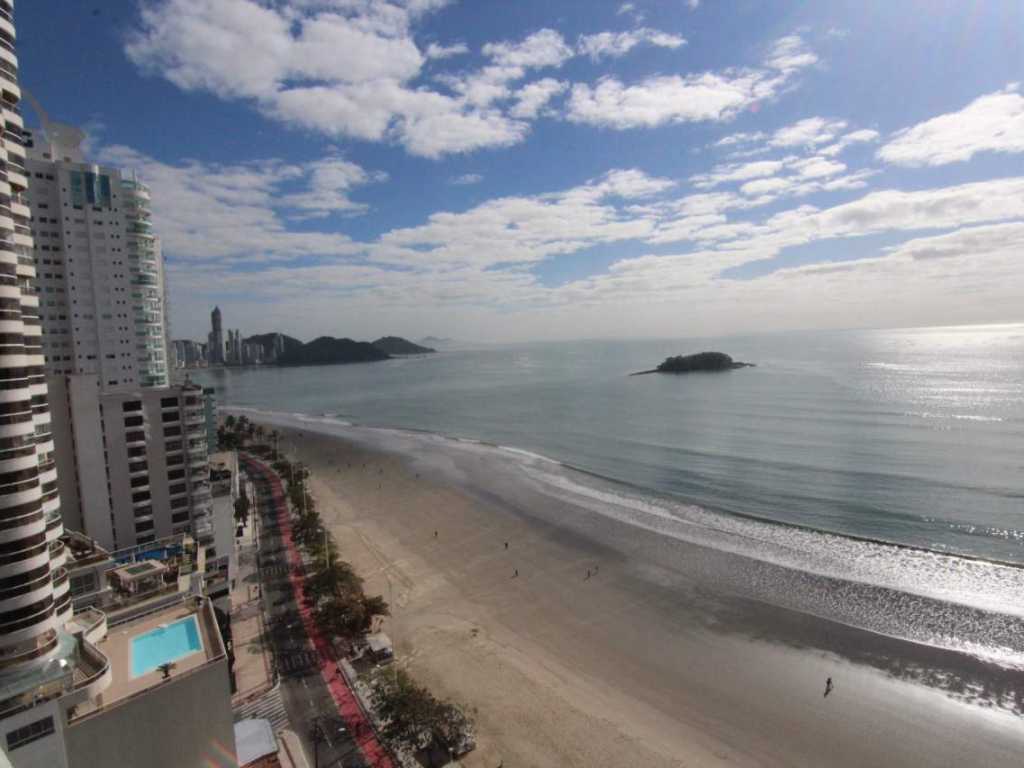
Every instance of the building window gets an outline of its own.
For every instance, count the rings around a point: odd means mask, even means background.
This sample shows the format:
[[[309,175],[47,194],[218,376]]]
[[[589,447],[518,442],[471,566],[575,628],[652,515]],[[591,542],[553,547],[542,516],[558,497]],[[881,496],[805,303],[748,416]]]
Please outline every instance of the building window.
[[[178,397],[166,397],[161,399],[161,407],[176,407],[178,404]]]
[[[7,743],[7,750],[11,751],[52,734],[55,732],[53,717],[49,716],[7,733],[6,737]]]

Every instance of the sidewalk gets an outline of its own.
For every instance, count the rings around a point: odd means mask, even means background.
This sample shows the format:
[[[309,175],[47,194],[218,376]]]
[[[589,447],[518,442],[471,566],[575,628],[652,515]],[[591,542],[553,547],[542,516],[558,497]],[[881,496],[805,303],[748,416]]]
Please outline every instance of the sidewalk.
[[[272,670],[272,651],[263,637],[262,603],[257,568],[257,512],[253,509],[241,537],[236,540],[238,563],[235,587],[231,594],[231,625],[235,656],[234,673],[237,689],[231,702],[235,707],[264,693],[274,685]]]
[[[291,517],[280,478],[262,463],[250,458],[249,464],[263,473],[270,483],[273,502],[276,507],[278,527],[287,552],[290,569],[289,578],[307,636],[312,640],[320,658],[320,672],[334,700],[338,712],[363,756],[364,761],[375,768],[394,768],[394,764],[385,748],[378,740],[374,729],[356,696],[339,670],[333,649],[327,639],[323,637],[314,623],[311,611],[302,598],[302,587],[304,579],[301,554],[291,536]]]

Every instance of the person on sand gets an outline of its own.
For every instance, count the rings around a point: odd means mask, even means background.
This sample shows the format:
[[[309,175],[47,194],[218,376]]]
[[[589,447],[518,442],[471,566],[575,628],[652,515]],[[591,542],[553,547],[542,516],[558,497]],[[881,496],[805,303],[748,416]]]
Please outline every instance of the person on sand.
[[[513,578],[519,577],[518,576],[518,569],[514,569],[514,571]]]
[[[589,580],[591,577],[591,570],[589,569],[587,569],[586,577],[586,580]]]
[[[434,537],[435,539],[438,538],[438,532],[436,529],[434,532]]]
[[[506,541],[505,540],[504,545],[505,550],[508,550],[509,546],[509,543]]]
[[[831,677],[828,677],[826,683],[825,690],[823,696],[823,698],[828,696],[831,692],[833,688],[833,682]]]

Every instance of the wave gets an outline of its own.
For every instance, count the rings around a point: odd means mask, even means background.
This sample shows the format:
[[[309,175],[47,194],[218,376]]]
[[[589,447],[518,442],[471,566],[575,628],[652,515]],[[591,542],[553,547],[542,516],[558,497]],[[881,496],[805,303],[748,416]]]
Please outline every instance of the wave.
[[[474,453],[474,459],[489,455],[498,462],[481,471],[479,461],[470,462],[485,485],[490,472],[511,470],[535,491],[618,522],[735,558],[714,577],[759,600],[891,637],[962,652],[1009,667],[1024,668],[1024,567],[1015,564],[834,533],[701,507],[592,473],[528,450],[429,431],[355,425],[333,417],[228,407],[229,412],[242,410],[283,426],[312,429],[372,443],[384,449],[419,456],[437,451]]]

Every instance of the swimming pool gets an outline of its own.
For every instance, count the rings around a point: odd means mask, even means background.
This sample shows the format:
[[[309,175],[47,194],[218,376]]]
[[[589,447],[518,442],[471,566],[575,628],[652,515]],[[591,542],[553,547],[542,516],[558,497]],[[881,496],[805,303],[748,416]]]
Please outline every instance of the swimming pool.
[[[202,644],[195,616],[189,616],[176,622],[156,628],[132,639],[131,645],[132,661],[132,677],[137,677],[157,669],[161,664],[172,662],[202,650]]]

